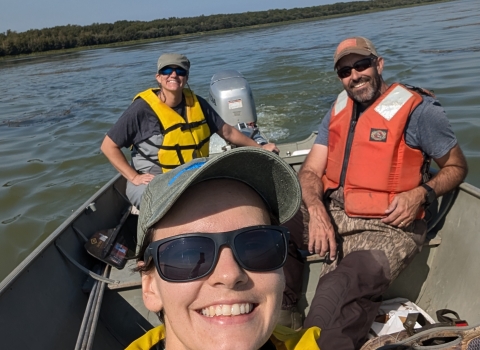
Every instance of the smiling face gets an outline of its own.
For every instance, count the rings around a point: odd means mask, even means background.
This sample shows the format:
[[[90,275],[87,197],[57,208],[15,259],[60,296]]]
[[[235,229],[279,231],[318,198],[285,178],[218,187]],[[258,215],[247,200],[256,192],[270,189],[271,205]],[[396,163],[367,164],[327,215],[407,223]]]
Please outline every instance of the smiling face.
[[[351,70],[351,75],[343,79],[339,78],[350,98],[359,103],[365,106],[368,106],[374,102],[382,93],[386,91],[387,87],[381,76],[383,69],[383,57],[378,57],[373,62],[372,66],[361,72],[359,72],[354,69]],[[357,62],[365,58],[365,56],[354,54],[349,54],[341,59],[337,64],[337,71],[345,67],[352,67]]]
[[[154,312],[164,311],[166,334],[166,348],[171,350],[180,349],[258,349],[268,340],[276,324],[281,306],[284,278],[283,269],[267,272],[253,272],[242,269],[237,263],[230,248],[225,246],[220,249],[218,263],[211,274],[203,278],[189,282],[175,283],[162,280],[154,268],[143,274],[142,279],[143,298],[148,309]],[[189,188],[155,227],[153,241],[185,233],[202,232],[225,232],[249,226],[270,224],[269,214],[264,203],[257,193],[248,186],[238,181],[221,179],[206,181]]]
[[[176,71],[174,69],[171,74],[158,74],[157,72],[156,79],[162,90],[170,92],[174,94],[181,93],[188,79],[188,75],[186,76],[181,76],[177,75]],[[179,66],[171,65],[167,67],[177,68]]]

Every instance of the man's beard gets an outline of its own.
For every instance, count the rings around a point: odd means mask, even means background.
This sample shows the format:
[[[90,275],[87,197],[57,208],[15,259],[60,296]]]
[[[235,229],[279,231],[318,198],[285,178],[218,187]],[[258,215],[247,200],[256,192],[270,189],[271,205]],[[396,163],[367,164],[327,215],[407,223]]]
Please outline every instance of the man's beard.
[[[380,96],[380,88],[382,84],[381,78],[379,74],[375,74],[375,77],[370,77],[362,76],[358,81],[352,82],[350,84],[346,89],[346,91],[350,98],[351,98],[358,103],[370,105],[372,103]],[[359,91],[354,91],[353,86],[363,82],[367,84]]]

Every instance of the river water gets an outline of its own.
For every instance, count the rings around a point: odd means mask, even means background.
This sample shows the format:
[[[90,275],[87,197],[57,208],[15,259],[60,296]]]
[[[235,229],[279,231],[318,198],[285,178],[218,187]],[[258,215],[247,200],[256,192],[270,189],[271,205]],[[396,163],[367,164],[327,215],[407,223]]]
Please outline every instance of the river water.
[[[480,7],[477,0],[462,0],[383,12],[212,35],[203,35],[169,41],[5,61],[0,62],[0,262],[0,281],[5,276],[76,209],[116,173],[98,149],[105,133],[127,107],[136,93],[155,85],[156,60],[163,52],[182,52],[193,62],[189,81],[191,88],[199,95],[207,97],[210,77],[222,69],[237,69],[247,78],[253,91],[257,108],[259,126],[272,141],[279,143],[302,140],[315,129],[341,89],[341,85],[332,69],[333,53],[337,43],[347,36],[362,35],[371,39],[385,60],[384,78],[389,82],[399,81],[433,90],[445,108],[470,166],[467,181],[480,187],[480,120],[477,115],[480,111]]]

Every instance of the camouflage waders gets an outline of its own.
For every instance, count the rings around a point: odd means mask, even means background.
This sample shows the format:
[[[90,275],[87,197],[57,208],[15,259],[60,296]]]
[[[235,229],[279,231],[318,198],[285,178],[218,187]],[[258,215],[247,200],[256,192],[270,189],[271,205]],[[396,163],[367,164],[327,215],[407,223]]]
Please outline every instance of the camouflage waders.
[[[383,223],[378,219],[371,219],[351,218],[347,216],[341,206],[332,199],[327,205],[338,240],[338,248],[339,252],[337,260],[330,264],[324,264],[314,297],[308,314],[304,324],[305,328],[313,326],[321,327],[321,335],[317,342],[322,350],[343,350],[360,348],[366,340],[366,336],[380,306],[382,295],[391,283],[421,249],[426,236],[426,224],[424,220],[418,220],[403,229],[396,228]]]
[[[421,249],[425,240],[427,226],[425,220],[416,220],[408,226],[402,229],[382,223],[380,219],[370,219],[354,218],[348,217],[342,207],[332,200],[328,206],[328,210],[332,219],[332,223],[338,238],[338,242],[339,258],[331,264],[324,264],[322,269],[321,276],[335,269],[342,259],[344,257],[352,252],[366,250],[379,250],[384,252],[388,260],[390,273],[390,277],[391,283],[395,279],[404,268],[410,263],[413,258]]]

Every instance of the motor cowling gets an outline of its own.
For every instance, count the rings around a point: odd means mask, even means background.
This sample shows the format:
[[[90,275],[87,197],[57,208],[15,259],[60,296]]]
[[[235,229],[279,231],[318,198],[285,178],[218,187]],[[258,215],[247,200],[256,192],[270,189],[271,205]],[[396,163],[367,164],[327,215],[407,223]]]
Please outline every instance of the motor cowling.
[[[261,133],[256,125],[257,119],[257,114],[252,92],[249,83],[241,73],[235,70],[225,70],[215,74],[211,79],[208,100],[210,104],[226,123],[236,128],[248,137],[260,144],[268,143],[267,139]]]

